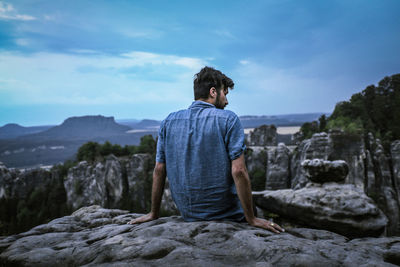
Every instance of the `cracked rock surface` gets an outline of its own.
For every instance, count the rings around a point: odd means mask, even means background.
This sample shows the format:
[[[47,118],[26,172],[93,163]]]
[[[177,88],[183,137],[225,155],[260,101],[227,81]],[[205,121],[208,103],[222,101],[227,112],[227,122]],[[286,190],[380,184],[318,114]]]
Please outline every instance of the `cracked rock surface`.
[[[287,229],[286,233],[276,234],[250,226],[246,223],[224,222],[211,221],[207,222],[185,222],[178,216],[161,218],[154,221],[138,225],[126,225],[127,222],[140,214],[130,214],[126,211],[105,209],[98,206],[83,207],[71,215],[54,220],[47,224],[41,225],[21,234],[0,238],[0,266],[111,266],[257,266],[394,266],[400,263],[400,237],[351,239],[328,231],[303,228]]]
[[[321,229],[326,229],[348,237],[354,237],[379,236],[384,232],[387,221],[386,216],[381,212],[372,199],[367,196],[361,189],[353,185],[332,183],[317,184],[309,183],[306,187],[298,190],[289,189],[272,191],[267,190],[253,193],[257,205],[263,209],[276,213],[293,221],[305,225]]]

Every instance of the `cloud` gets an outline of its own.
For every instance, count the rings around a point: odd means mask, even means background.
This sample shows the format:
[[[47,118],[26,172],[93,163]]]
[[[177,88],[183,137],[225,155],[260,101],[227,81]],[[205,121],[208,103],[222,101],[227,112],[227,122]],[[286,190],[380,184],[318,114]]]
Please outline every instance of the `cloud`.
[[[29,46],[30,43],[28,39],[23,38],[19,38],[15,40],[15,43],[20,46]]]
[[[204,60],[198,58],[182,57],[174,55],[168,55],[160,54],[145,52],[137,51],[133,51],[135,52],[125,53],[121,55],[125,57],[130,59],[132,64],[136,65],[153,64],[180,65],[189,68],[193,69],[202,66],[206,63]]]
[[[75,54],[46,53],[37,53],[29,55],[12,52],[0,52],[0,72],[4,81],[0,95],[0,104],[11,105],[43,104],[88,105],[137,104],[157,105],[166,101],[174,103],[187,103],[191,101],[193,76],[203,66],[208,63],[204,59],[136,51],[118,55],[95,55],[90,51],[75,51]]]
[[[36,18],[32,16],[23,14],[17,14],[14,8],[11,4],[3,3],[5,2],[0,2],[0,19],[7,20],[15,20],[28,21],[35,20]]]
[[[230,31],[226,30],[215,30],[214,32],[221,37],[231,39],[237,39]]]

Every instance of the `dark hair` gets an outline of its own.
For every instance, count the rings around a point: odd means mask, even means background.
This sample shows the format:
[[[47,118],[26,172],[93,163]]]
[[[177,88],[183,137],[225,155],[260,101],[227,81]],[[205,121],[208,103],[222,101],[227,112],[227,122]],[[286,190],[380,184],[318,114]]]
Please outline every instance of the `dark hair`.
[[[211,67],[206,66],[198,73],[194,77],[194,96],[195,100],[200,99],[207,99],[209,96],[209,92],[212,87],[216,88],[218,93],[222,85],[222,89],[226,89],[231,88],[232,90],[234,86],[234,82],[220,71],[215,69]]]

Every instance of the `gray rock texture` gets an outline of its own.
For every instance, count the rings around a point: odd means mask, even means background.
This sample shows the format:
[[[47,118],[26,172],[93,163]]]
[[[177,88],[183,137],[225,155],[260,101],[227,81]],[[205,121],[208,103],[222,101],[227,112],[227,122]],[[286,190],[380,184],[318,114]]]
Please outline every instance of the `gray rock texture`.
[[[96,206],[81,209],[68,216],[54,220],[47,224],[38,226],[22,234],[6,237],[0,237],[0,265],[37,266],[397,266],[400,262],[400,237],[382,238],[367,238],[350,240],[343,236],[328,231],[303,228],[287,229],[286,233],[276,234],[250,226],[246,223],[222,222],[213,221],[205,222],[185,222],[179,217],[167,217],[139,225],[126,225],[127,222],[140,214],[129,214],[125,211],[104,209]]]
[[[266,173],[267,157],[267,153],[268,147],[258,146],[247,147],[245,154],[246,165],[252,185],[252,189],[256,191],[265,190]]]
[[[269,147],[267,155],[266,178],[266,184],[265,188],[269,190],[285,189],[290,187],[290,155],[291,153],[288,147],[284,143],[280,143],[275,147]]]
[[[391,145],[391,155],[393,170],[393,180],[396,190],[398,198],[399,204],[400,202],[400,140],[396,140],[398,141],[394,141]]]
[[[270,146],[277,145],[277,134],[276,127],[273,125],[263,125],[261,126],[256,128],[252,131],[251,131],[247,137],[247,141],[248,145],[253,146]]]
[[[257,205],[264,209],[278,214],[289,219],[298,224],[302,224],[320,229],[324,229],[338,233],[349,237],[378,236],[384,233],[387,222],[387,218],[367,195],[359,188],[353,185],[349,184],[340,185],[335,183],[315,184],[309,183],[306,187],[298,190],[289,189],[272,191],[254,192],[253,195],[255,197]]]
[[[358,186],[364,186],[364,170],[365,148],[361,137],[349,135],[339,132],[333,132],[331,133],[318,133],[313,135],[311,139],[303,140],[293,154],[291,164],[291,168],[292,178],[291,187],[295,189],[303,187],[307,184],[308,180],[301,165],[302,162],[307,159],[318,159],[334,161],[335,160],[345,160],[349,167],[349,173],[344,183],[354,184]]]
[[[129,158],[118,158],[113,155],[109,155],[104,162],[99,162],[93,165],[84,161],[73,167],[68,172],[68,177],[63,181],[67,196],[67,203],[74,210],[84,206],[99,205],[108,208],[125,208],[137,212],[145,212],[150,210],[151,191],[152,181],[152,173],[154,165],[154,159],[148,154],[136,154]],[[166,187],[161,208],[164,214],[177,214],[177,210],[172,200],[168,185]]]
[[[305,169],[306,177],[313,182],[319,183],[332,182],[340,182],[344,181],[349,171],[348,166],[346,162],[342,160],[330,161],[318,159],[314,159],[310,160],[304,160],[300,165]]]
[[[15,169],[8,169],[4,164],[0,162],[0,199],[21,199],[26,198],[29,194],[35,190],[45,188],[46,185],[50,183],[55,179],[59,179],[57,173],[42,169],[21,170]]]
[[[368,171],[368,181],[367,186],[365,189],[368,195],[374,198],[377,203],[379,208],[386,214],[389,220],[387,231],[387,235],[400,235],[400,202],[397,193],[399,189],[396,185],[395,177],[391,175],[399,171],[390,166],[391,159],[384,152],[383,148],[379,139],[375,139],[370,133],[368,138],[367,147],[369,152],[366,162],[366,167]],[[395,144],[391,147],[396,147],[396,142]]]
[[[285,160],[276,161],[275,159],[279,148],[275,146],[264,147],[268,154],[265,161],[266,175],[265,179],[266,183],[265,189],[272,189],[270,190],[283,189],[287,185],[296,190],[305,187],[309,181],[309,177],[317,177],[310,168],[303,168],[302,163],[306,160],[345,161],[348,166],[348,173],[346,177],[346,167],[335,169],[339,173],[332,175],[328,173],[319,175],[318,182],[331,181],[335,181],[347,184],[352,184],[360,188],[377,203],[378,206],[389,219],[386,235],[400,235],[400,140],[392,142],[390,154],[385,153],[379,139],[375,138],[370,133],[365,140],[362,136],[349,134],[339,131],[332,131],[328,133],[319,133],[315,134],[309,139],[304,140],[287,156],[290,160],[287,171],[285,164],[287,157],[279,157]],[[262,142],[258,144],[254,141],[253,145],[260,145]],[[258,166],[264,161],[259,160]],[[345,178],[342,182],[343,175]]]

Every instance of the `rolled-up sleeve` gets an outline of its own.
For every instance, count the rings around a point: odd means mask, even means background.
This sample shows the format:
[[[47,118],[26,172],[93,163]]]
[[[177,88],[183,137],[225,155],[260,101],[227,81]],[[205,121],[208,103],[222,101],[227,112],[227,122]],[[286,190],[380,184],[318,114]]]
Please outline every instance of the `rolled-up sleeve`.
[[[236,159],[245,151],[246,147],[244,142],[245,138],[244,131],[239,118],[235,115],[229,120],[228,121],[228,130],[225,138],[225,142],[227,146],[228,153],[230,160],[234,160]]]
[[[156,162],[163,163],[165,163],[165,142],[164,144],[165,137],[164,124],[164,120],[161,124],[158,134],[157,148],[156,157]]]

